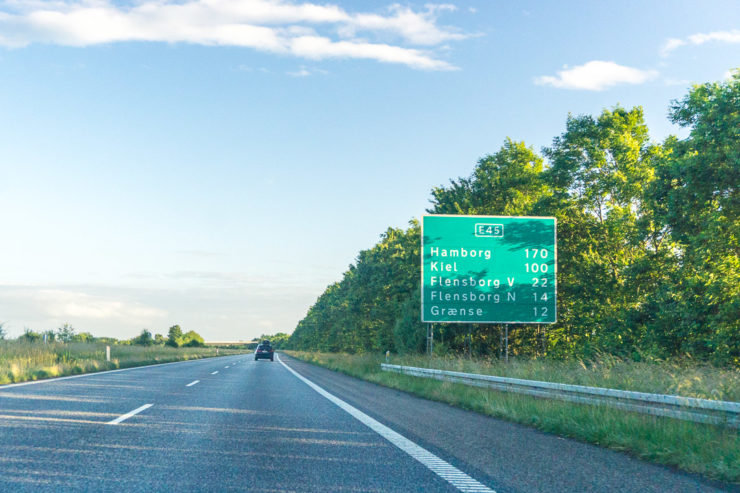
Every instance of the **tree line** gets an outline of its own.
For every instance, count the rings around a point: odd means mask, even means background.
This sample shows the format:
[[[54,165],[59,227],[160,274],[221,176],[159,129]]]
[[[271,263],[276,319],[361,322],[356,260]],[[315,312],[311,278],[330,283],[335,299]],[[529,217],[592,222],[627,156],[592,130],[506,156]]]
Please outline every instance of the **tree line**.
[[[682,99],[671,102],[668,120],[688,130],[688,137],[669,136],[661,143],[651,142],[641,107],[607,109],[597,116],[567,116],[565,131],[540,153],[524,143],[507,139],[498,151],[479,160],[470,176],[456,179],[431,191],[429,213],[528,216],[556,216],[558,227],[558,323],[551,325],[516,325],[510,333],[510,351],[520,356],[591,357],[602,352],[635,359],[685,357],[722,364],[740,365],[740,111],[740,71],[736,71],[727,81],[694,85]],[[296,349],[357,352],[378,351],[418,352],[425,350],[425,327],[420,321],[420,225],[413,219],[407,229],[389,228],[372,248],[362,251],[340,280],[328,287],[298,324],[286,345]],[[472,350],[479,355],[495,355],[501,351],[500,325],[485,325],[440,324],[434,328],[441,351],[464,351],[468,332],[472,333]]]
[[[91,343],[95,342],[108,344],[137,345],[147,346],[156,345],[167,345],[173,347],[201,347],[205,346],[204,340],[200,334],[193,330],[184,333],[179,325],[170,326],[166,337],[158,333],[153,335],[151,331],[143,328],[139,335],[130,339],[121,340],[110,337],[96,337],[88,332],[77,332],[72,325],[66,323],[55,330],[48,330],[39,332],[26,328],[23,333],[18,337],[16,341],[30,343],[45,342],[50,343],[54,342],[69,343]],[[2,323],[0,323],[0,340],[5,339],[5,331]]]

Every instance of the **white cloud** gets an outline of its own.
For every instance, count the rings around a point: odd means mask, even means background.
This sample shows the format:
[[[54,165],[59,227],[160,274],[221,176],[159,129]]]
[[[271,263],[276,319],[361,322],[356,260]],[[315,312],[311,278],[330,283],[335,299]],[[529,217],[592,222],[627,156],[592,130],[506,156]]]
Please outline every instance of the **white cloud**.
[[[455,9],[448,5],[430,5],[420,12],[394,4],[383,13],[349,13],[337,5],[287,2],[283,0],[144,0],[126,8],[109,0],[77,0],[48,2],[8,0],[0,4],[0,46],[21,47],[34,43],[44,43],[68,46],[86,46],[119,42],[144,41],[245,47],[265,52],[290,55],[312,59],[339,58],[355,58],[407,65],[414,68],[432,70],[451,70],[453,66],[429,53],[402,44],[431,47],[445,42],[461,40],[468,36],[455,29],[438,25],[438,14]],[[372,42],[355,37],[357,32],[386,37],[390,34],[402,43],[392,43],[387,40]],[[341,39],[334,39],[337,32]]]
[[[124,319],[132,321],[140,321],[161,318],[167,315],[165,311],[133,302],[71,291],[52,289],[43,289],[35,292],[33,296],[40,307],[48,316],[60,319]]]
[[[308,68],[302,65],[299,70],[291,71],[286,72],[286,74],[292,77],[300,78],[305,77],[316,74],[322,74],[324,75],[328,73],[327,71],[321,69],[315,68]]]
[[[602,61],[596,60],[571,68],[564,66],[563,70],[557,72],[557,76],[543,76],[535,78],[534,82],[539,85],[548,85],[558,88],[600,91],[616,85],[629,84],[641,84],[657,76],[657,71],[651,70],[642,70],[617,64],[611,61]]]
[[[22,327],[28,326],[36,330],[54,329],[64,323],[68,322],[75,326],[88,330],[93,327],[122,326],[134,328],[162,324],[168,316],[168,311],[133,300],[130,295],[115,295],[99,293],[91,294],[96,288],[87,289],[37,286],[22,286],[0,285],[0,311],[8,319],[10,327],[15,329],[16,335],[20,333]]]
[[[667,56],[671,52],[676,49],[686,44],[686,41],[680,39],[674,38],[670,38],[665,42],[660,51],[661,56]]]
[[[687,87],[690,85],[690,81],[686,79],[681,79],[670,77],[666,77],[663,81],[666,86],[682,86]]]
[[[385,16],[374,14],[359,14],[355,16],[340,30],[342,34],[353,37],[355,32],[359,30],[372,31],[388,31],[393,32],[401,36],[411,43],[419,45],[435,45],[449,41],[466,39],[467,35],[447,28],[439,28],[436,23],[438,12],[457,10],[453,5],[427,5],[427,10],[423,12],[416,12],[409,8],[398,5],[394,5],[389,8],[391,15]]]
[[[290,39],[290,52],[301,57],[317,60],[329,58],[349,58],[375,60],[390,63],[403,64],[417,69],[438,70],[454,70],[455,67],[444,61],[435,59],[418,50],[389,45],[355,41],[339,41],[335,42],[326,37],[314,36],[304,36]]]
[[[689,36],[685,39],[671,38],[666,41],[659,51],[662,56],[667,56],[676,49],[682,46],[689,45],[702,45],[709,42],[734,43],[740,43],[740,30],[732,30],[730,31],[716,31],[708,33],[697,33]]]

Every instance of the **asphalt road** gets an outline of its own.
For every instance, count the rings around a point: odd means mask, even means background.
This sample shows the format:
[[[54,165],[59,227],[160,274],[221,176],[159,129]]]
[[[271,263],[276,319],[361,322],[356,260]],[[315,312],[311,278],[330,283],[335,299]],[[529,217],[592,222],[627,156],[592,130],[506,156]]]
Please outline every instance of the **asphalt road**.
[[[712,483],[659,466],[647,464],[618,453],[540,433],[533,430],[414,397],[283,357],[283,361],[309,382],[304,381],[279,362],[254,361],[250,354],[103,373],[20,386],[0,386],[0,491],[335,491],[485,491],[486,487],[499,492],[552,491],[724,491],[731,486]]]

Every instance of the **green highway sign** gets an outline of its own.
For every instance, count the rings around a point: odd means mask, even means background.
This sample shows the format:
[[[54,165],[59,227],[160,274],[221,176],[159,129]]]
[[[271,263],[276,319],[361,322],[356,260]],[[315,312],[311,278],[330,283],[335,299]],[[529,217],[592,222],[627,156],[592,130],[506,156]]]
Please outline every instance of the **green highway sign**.
[[[422,217],[421,268],[422,272],[421,311],[421,322],[473,323],[556,323],[556,277],[557,261],[556,238],[556,219],[552,217],[525,217],[446,215],[427,215]]]

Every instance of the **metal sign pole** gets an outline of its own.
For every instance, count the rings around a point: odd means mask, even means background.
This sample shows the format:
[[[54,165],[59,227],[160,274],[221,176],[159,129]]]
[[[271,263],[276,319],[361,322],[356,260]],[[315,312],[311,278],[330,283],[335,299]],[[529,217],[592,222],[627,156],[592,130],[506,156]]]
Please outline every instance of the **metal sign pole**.
[[[429,324],[430,326],[430,357],[434,356],[433,355],[434,334],[434,330],[433,324]]]
[[[509,350],[508,329],[508,324],[505,324],[505,361],[508,365],[509,359]]]
[[[542,332],[541,337],[542,351],[542,355],[545,356],[546,354],[546,342],[547,328],[546,324],[545,327],[540,331]],[[539,323],[538,326],[539,328]]]
[[[469,327],[467,338],[468,346],[468,358],[472,360],[472,325],[467,326]]]
[[[426,329],[427,327],[426,338],[426,351],[431,357],[430,344],[430,337],[431,323],[428,323]]]
[[[498,354],[498,358],[500,361],[503,357],[503,332],[501,327],[500,325],[498,326],[499,338]]]

